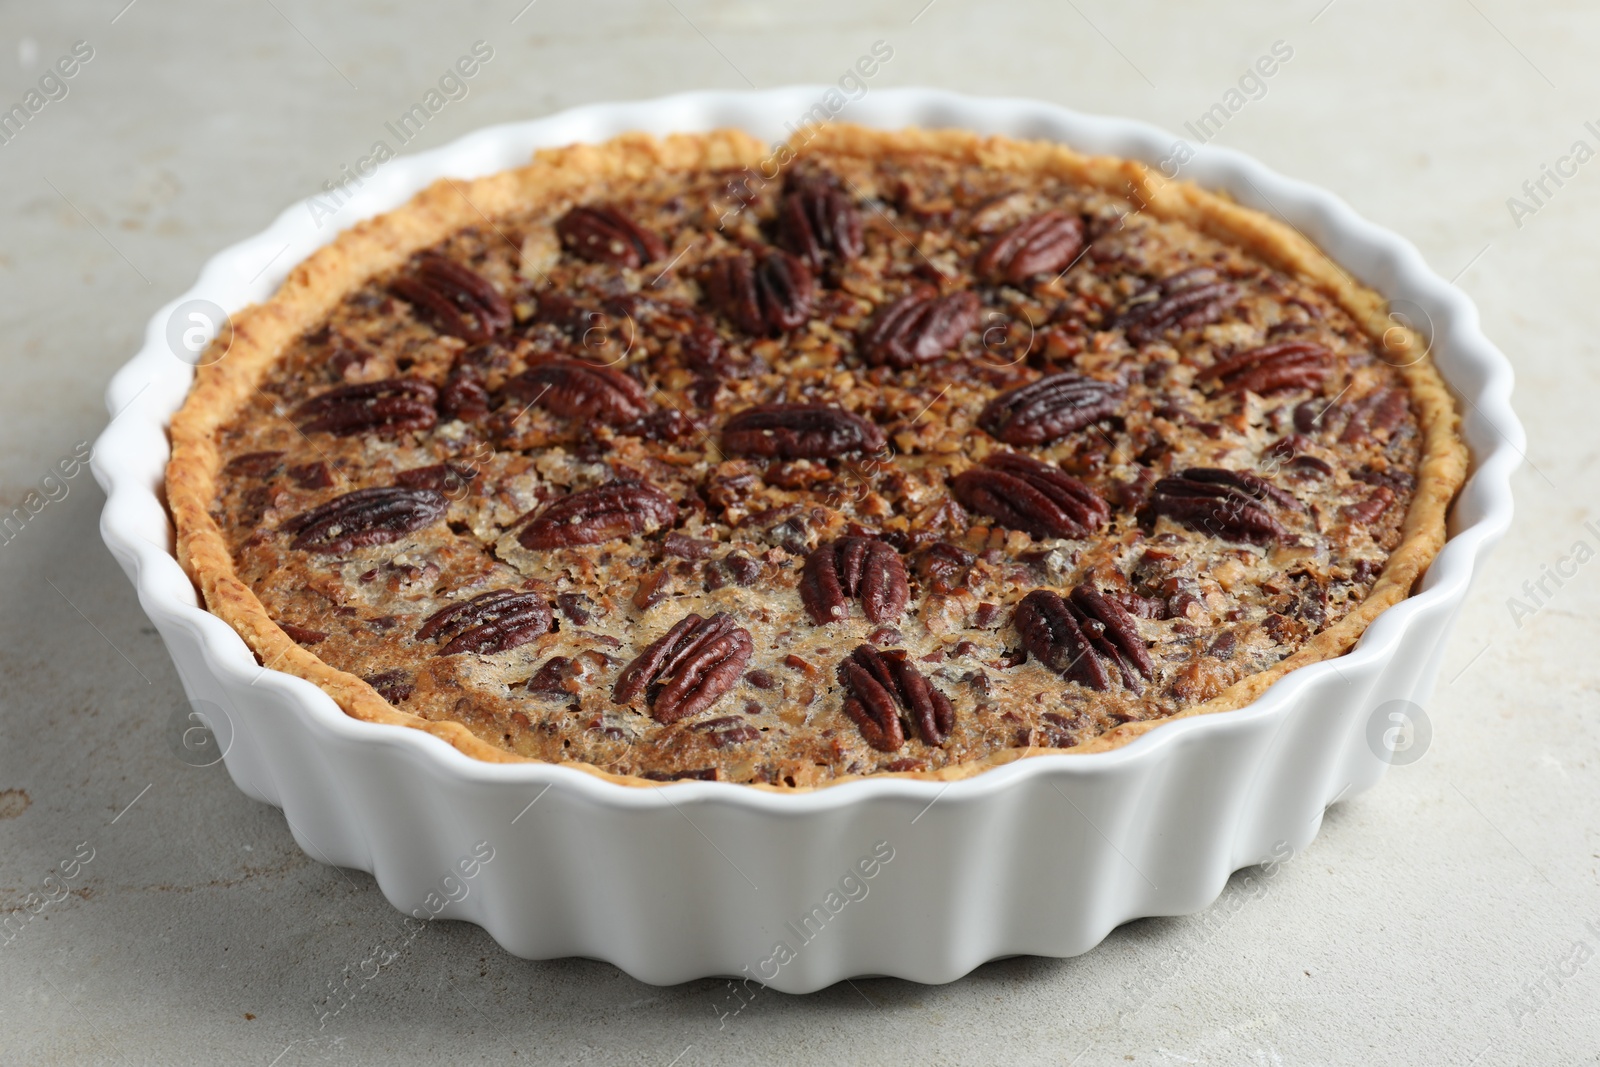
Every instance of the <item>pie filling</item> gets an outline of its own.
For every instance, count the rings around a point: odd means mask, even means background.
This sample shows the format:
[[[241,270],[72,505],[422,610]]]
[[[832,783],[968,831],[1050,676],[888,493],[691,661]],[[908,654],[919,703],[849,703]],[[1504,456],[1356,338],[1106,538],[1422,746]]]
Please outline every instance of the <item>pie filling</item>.
[[[347,293],[327,320],[289,345],[214,437],[221,463],[212,511],[238,574],[292,640],[418,718],[455,722],[505,752],[656,780],[688,778],[809,786],[847,775],[936,770],[1019,749],[1073,749],[1127,723],[1166,719],[1278,664],[1363,602],[1401,539],[1424,444],[1410,389],[1385,347],[1324,290],[1194,226],[1061,176],[980,165],[934,152],[865,153],[804,149],[777,180],[753,183],[745,170],[661,170],[641,180],[597,182],[582,199],[485,219]]]

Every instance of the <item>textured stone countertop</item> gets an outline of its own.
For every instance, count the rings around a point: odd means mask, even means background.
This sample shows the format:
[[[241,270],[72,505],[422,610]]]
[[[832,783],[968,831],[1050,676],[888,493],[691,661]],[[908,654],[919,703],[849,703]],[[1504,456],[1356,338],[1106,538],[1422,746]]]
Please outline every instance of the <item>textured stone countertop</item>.
[[[570,105],[698,88],[832,81],[880,38],[895,50],[874,85],[922,85],[1043,99],[1181,129],[1215,104],[1279,40],[1293,53],[1214,138],[1339,193],[1364,215],[1405,235],[1479,303],[1487,331],[1515,362],[1531,461],[1516,475],[1519,519],[1472,593],[1444,660],[1425,756],[1329,811],[1317,841],[1241,907],[1129,924],[1082,958],[998,961],[944,987],[863,979],[800,998],[771,993],[719,1028],[720,981],[650,988],[597,961],[519,961],[470,924],[439,923],[323,1028],[314,1004],[345,966],[391,929],[394,913],[366,874],[329,868],[301,853],[277,810],[245,799],[220,766],[193,769],[174,757],[167,734],[182,691],[166,653],[96,531],[102,495],[84,472],[0,549],[0,918],[17,915],[53,868],[91,847],[69,894],[0,942],[0,1063],[267,1064],[539,1061],[692,1065],[760,1062],[1588,1064],[1600,1051],[1600,629],[1600,565],[1584,561],[1525,614],[1509,605],[1583,543],[1600,550],[1600,418],[1600,162],[1600,8],[1565,2],[1305,0],[1229,4],[1223,13],[1169,0],[1144,4],[882,0],[781,4],[656,0],[600,5],[554,0],[438,4],[100,0],[0,8],[0,105],[11,106],[81,40],[93,54],[0,153],[0,504],[7,512],[104,425],[103,386],[137,346],[150,313],[190,284],[209,253],[251,234],[355,159],[477,39],[495,56],[406,149],[434,147],[482,125],[547,114]],[[1119,1020],[1111,1006],[1139,988],[1143,1008]]]

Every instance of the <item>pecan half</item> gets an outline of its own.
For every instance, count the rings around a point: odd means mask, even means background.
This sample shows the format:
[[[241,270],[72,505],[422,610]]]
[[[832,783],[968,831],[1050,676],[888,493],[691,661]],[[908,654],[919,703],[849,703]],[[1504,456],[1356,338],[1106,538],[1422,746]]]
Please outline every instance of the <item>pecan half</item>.
[[[858,347],[865,361],[874,366],[885,365],[901,370],[937,358],[957,345],[977,323],[980,303],[976,293],[965,290],[942,296],[931,286],[919,286],[879,310],[868,325],[858,335]]]
[[[860,214],[850,197],[828,176],[809,174],[792,179],[779,205],[776,229],[778,243],[816,269],[821,269],[830,255],[847,262],[860,255],[864,249]]]
[[[1015,610],[1014,623],[1027,651],[1053,670],[1098,691],[1108,691],[1111,681],[1108,667],[1115,667],[1126,688],[1137,694],[1143,691],[1142,680],[1153,676],[1154,666],[1133,616],[1109,598],[1087,585],[1078,585],[1064,598],[1052,590],[1040,589],[1026,595]]]
[[[521,332],[532,339],[547,333],[541,327],[552,327],[548,334],[560,333],[566,340],[582,344],[589,331],[604,328],[607,314],[600,309],[580,304],[569,296],[558,291],[550,290],[538,294],[536,314]]]
[[[1025,649],[1048,668],[1098,691],[1109,690],[1109,677],[1079,623],[1077,615],[1060,595],[1050,590],[1036,590],[1023,597],[1014,614],[1014,624]]]
[[[434,490],[448,494],[461,494],[477,476],[479,471],[465,464],[441,463],[397,472],[394,476],[395,484],[406,488]]]
[[[834,457],[853,452],[873,452],[885,446],[886,437],[882,429],[860,416],[833,405],[798,403],[775,403],[755,406],[736,413],[727,420],[722,431],[722,444],[726,452],[784,459],[814,459]]]
[[[1018,285],[1038,274],[1061,272],[1076,260],[1084,246],[1084,225],[1081,217],[1060,211],[1047,211],[1017,225],[991,242],[975,261],[975,272],[986,279]]]
[[[448,509],[448,500],[443,494],[432,490],[395,487],[369,487],[350,492],[290,519],[281,526],[282,531],[295,536],[290,549],[326,554],[342,554],[353,549],[389,543],[441,519]]]
[[[427,252],[418,257],[415,273],[396,278],[389,287],[395,294],[408,302],[440,331],[473,343],[486,341],[512,324],[513,316],[510,305],[488,280],[469,268],[437,253]]]
[[[1353,480],[1388,488],[1398,497],[1412,493],[1416,487],[1416,477],[1408,471],[1394,466],[1384,466],[1378,467],[1364,465],[1349,472]]]
[[[997,395],[985,406],[978,419],[979,426],[1001,441],[1018,446],[1035,446],[1049,444],[1117,412],[1125,391],[1120,385],[1069,373],[1059,373]]]
[[[748,743],[760,739],[762,731],[749,723],[734,716],[724,716],[701,723],[696,723],[690,728],[698,732],[703,732],[714,747],[721,748]]]
[[[430,640],[442,635],[450,639],[435,655],[444,656],[466,653],[493,655],[518,647],[549,631],[553,617],[549,605],[538,595],[509,589],[499,589],[483,593],[461,603],[450,606],[430,616],[416,633],[416,640]]]
[[[787,252],[771,249],[758,258],[747,251],[715,259],[706,266],[702,283],[710,303],[743,332],[756,336],[776,336],[804,325],[811,317],[815,286],[811,270],[803,260]]]
[[[938,746],[944,744],[954,727],[954,710],[948,699],[911,664],[904,650],[880,650],[862,643],[839,665],[838,676],[849,694],[843,704],[844,713],[853,720],[870,746],[882,752],[895,752],[903,746],[907,733],[901,713],[924,744]]]
[[[620,671],[613,692],[614,703],[626,704],[645,694],[652,718],[667,725],[709,708],[737,683],[754,647],[748,630],[737,626],[725,612],[705,618],[691,612]]]
[[[1070,604],[1078,616],[1080,626],[1100,657],[1118,668],[1125,686],[1137,694],[1143,691],[1140,678],[1151,679],[1155,668],[1144,641],[1139,633],[1135,617],[1114,600],[1086,585],[1079,585],[1070,592]]]
[[[1355,525],[1371,525],[1381,518],[1396,498],[1394,491],[1385,486],[1379,485],[1374,487],[1367,499],[1359,503],[1345,506],[1339,509],[1340,517]]]
[[[1115,326],[1122,328],[1130,342],[1140,345],[1159,339],[1170,329],[1186,330],[1215,322],[1243,296],[1237,286],[1224,280],[1214,268],[1198,267],[1189,269],[1152,284],[1133,296],[1117,318]]]
[[[522,405],[536,405],[559,416],[619,426],[635,423],[650,413],[651,408],[643,389],[635,379],[621,371],[568,358],[554,358],[540,363],[507,380],[496,395],[503,402],[509,398]]]
[[[633,481],[616,481],[574,493],[553,502],[537,512],[518,536],[519,543],[532,551],[600,543],[669,527],[676,522],[678,509],[671,499],[650,484]]]
[[[962,473],[951,480],[951,488],[960,504],[989,516],[1006,528],[1021,530],[1040,538],[1080,538],[1088,536],[1109,520],[1111,511],[1105,501],[1088,486],[1052,465],[1015,453],[992,454],[981,464]]]
[[[574,254],[594,262],[635,269],[666,257],[667,247],[660,237],[640,226],[624,212],[611,205],[577,206],[556,222],[555,229],[564,247]]]
[[[435,406],[438,394],[432,383],[415,378],[404,377],[337,387],[309,399],[295,409],[293,416],[303,433],[326,432],[339,436],[350,436],[372,432],[381,437],[393,437],[402,432],[428,430],[437,423],[438,416]]]
[[[258,451],[239,455],[230,460],[225,467],[225,473],[252,478],[265,479],[277,473],[282,467],[283,451]]]
[[[1409,401],[1403,389],[1381,386],[1372,392],[1339,405],[1320,419],[1312,418],[1308,420],[1313,429],[1319,420],[1341,444],[1360,444],[1368,440],[1388,440],[1402,424],[1409,411]],[[1297,426],[1300,421],[1298,409],[1296,415]]]
[[[319,643],[327,637],[326,632],[300,626],[284,620],[276,620],[278,625],[291,639],[300,644],[307,645]]]
[[[1333,353],[1320,343],[1301,341],[1290,341],[1265,345],[1234,354],[1218,361],[1198,376],[1201,381],[1218,381],[1223,390],[1229,392],[1252,392],[1263,395],[1285,389],[1318,389],[1332,371]]]
[[[403,669],[397,668],[378,673],[365,679],[390,705],[397,705],[407,700],[413,695],[415,688],[411,674]]]
[[[1263,545],[1286,540],[1290,534],[1274,515],[1271,506],[1303,511],[1303,506],[1295,497],[1252,473],[1214,468],[1191,468],[1158,480],[1153,487],[1146,508],[1150,521],[1164,515],[1187,527],[1222,539]]]
[[[888,543],[864,537],[846,537],[821,545],[806,557],[799,586],[801,599],[812,621],[819,626],[843,619],[848,613],[847,600],[859,599],[867,619],[875,623],[886,623],[898,618],[905,610],[909,597],[907,577],[899,554]]]
[[[662,540],[660,550],[662,555],[688,560],[699,560],[708,558],[717,546],[716,542],[709,540],[692,538],[674,531],[666,535]]]

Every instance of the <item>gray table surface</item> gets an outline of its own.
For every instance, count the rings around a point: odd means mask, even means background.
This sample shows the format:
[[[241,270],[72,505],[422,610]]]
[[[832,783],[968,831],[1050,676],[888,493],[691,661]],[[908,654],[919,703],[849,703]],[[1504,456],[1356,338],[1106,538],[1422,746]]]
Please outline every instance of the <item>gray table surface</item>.
[[[433,147],[482,125],[546,114],[571,105],[697,88],[832,81],[878,38],[895,48],[877,82],[1034,97],[1178,128],[1203,113],[1277,40],[1294,55],[1216,139],[1341,193],[1359,212],[1406,235],[1480,304],[1487,330],[1516,364],[1531,461],[1516,476],[1520,518],[1474,590],[1445,659],[1425,757],[1330,811],[1318,841],[1243,909],[1129,924],[1082,958],[998,961],[942,988],[864,979],[801,998],[770,994],[720,1028],[721,982],[650,988],[599,962],[516,960],[470,924],[437,923],[351,1005],[319,1029],[316,1000],[394,921],[369,875],[319,865],[296,848],[278,811],[239,795],[221,767],[191,769],[172,755],[168,725],[182,692],[163,648],[96,532],[101,493],[83,473],[0,551],[0,918],[25,916],[24,901],[83,843],[94,851],[65,896],[0,943],[0,1062],[20,1063],[602,1062],[652,1065],[804,1061],[1527,1064],[1594,1062],[1600,1049],[1600,730],[1598,726],[1600,565],[1584,565],[1527,618],[1508,603],[1592,532],[1600,439],[1594,384],[1600,373],[1600,161],[1531,201],[1520,188],[1582,141],[1600,150],[1600,8],[1573,0],[1531,6],[1496,0],[1254,2],[1213,10],[1177,3],[839,0],[786,4],[653,0],[599,6],[556,0],[440,4],[100,0],[0,7],[0,103],[10,106],[80,39],[94,56],[0,153],[0,509],[9,510],[104,423],[103,384],[137,345],[152,310],[189,285],[210,252],[251,234],[358,155],[476,39],[490,41],[496,56],[411,147]],[[1152,990],[1137,1013],[1116,1017],[1111,1005],[1142,986]]]

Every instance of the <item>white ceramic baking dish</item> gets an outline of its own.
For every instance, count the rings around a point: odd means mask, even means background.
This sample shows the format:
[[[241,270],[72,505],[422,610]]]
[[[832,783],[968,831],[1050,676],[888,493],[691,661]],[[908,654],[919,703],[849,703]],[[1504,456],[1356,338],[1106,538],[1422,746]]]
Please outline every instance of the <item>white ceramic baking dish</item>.
[[[1432,273],[1410,243],[1358,217],[1339,199],[1231,151],[1198,145],[1182,175],[1292,223],[1421,328],[1462,407],[1474,467],[1453,511],[1450,539],[1411,598],[1381,614],[1349,655],[1291,673],[1245,709],[1168,723],[1114,752],[1029,758],[953,784],[871,779],[792,796],[703,781],[630,789],[555,765],[479,763],[421,731],[355,721],[311,683],[263,667],[230,627],[204,610],[176,559],[161,487],[169,447],[163,429],[186,395],[193,369],[173,351],[197,299],[231,310],[268,298],[292,265],[356,220],[396,207],[438,177],[476,177],[522,164],[536,147],[606,139],[626,131],[698,131],[729,125],[775,141],[826,97],[827,86],[742,93],[694,93],[645,102],[588,106],[539,120],[484,129],[441,149],[384,163],[332,218],[304,203],[286,210],[268,230],[215,256],[194,288],[153,317],[143,350],[115,376],[106,393],[113,419],[96,446],[92,469],[108,496],[101,531],[166,643],[193,705],[214,730],[232,778],[248,796],[282,807],[296,840],[317,860],[372,872],[388,900],[409,914],[477,922],[511,953],[532,958],[594,956],[652,984],[731,974],[787,992],[809,992],[851,976],[882,973],[928,983],[950,981],[996,956],[1081,954],[1131,918],[1196,912],[1216,900],[1231,872],[1305,847],[1327,804],[1375,785],[1387,762],[1367,738],[1374,713],[1393,700],[1426,704],[1453,621],[1475,571],[1512,517],[1509,477],[1521,454],[1524,434],[1509,404],[1512,370],[1480,329],[1470,300]],[[937,91],[873,89],[839,117],[875,127],[931,126],[1063,141],[1080,150],[1162,163],[1178,139],[1143,123],[1083,115],[1035,101],[973,98]]]

